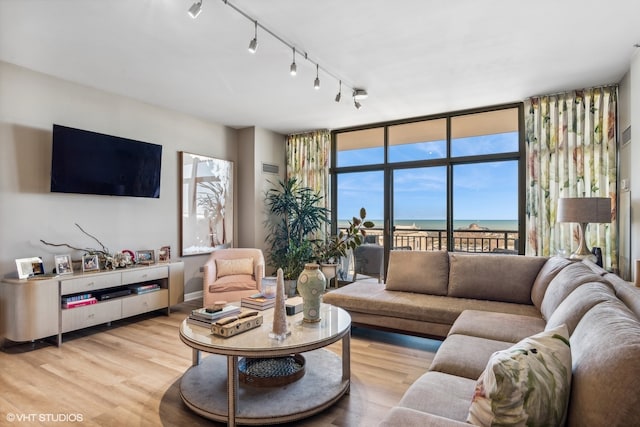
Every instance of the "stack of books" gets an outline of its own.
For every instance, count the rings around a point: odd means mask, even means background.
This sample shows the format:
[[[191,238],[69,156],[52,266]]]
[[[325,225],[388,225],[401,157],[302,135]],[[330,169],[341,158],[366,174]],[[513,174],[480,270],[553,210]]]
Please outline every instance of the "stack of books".
[[[260,294],[256,294],[248,297],[241,298],[241,306],[247,308],[255,310],[265,310],[274,307],[276,298],[267,298]]]
[[[228,304],[221,309],[221,310],[213,312],[208,312],[205,308],[193,309],[186,322],[196,325],[210,328],[213,323],[222,318],[240,314],[241,310],[239,306]]]
[[[129,287],[133,293],[137,294],[141,294],[156,291],[160,289],[160,286],[157,284],[148,284],[144,285],[133,285]]]
[[[62,308],[67,309],[79,307],[89,305],[95,304],[98,302],[96,298],[92,296],[89,292],[85,294],[65,296],[62,297]]]

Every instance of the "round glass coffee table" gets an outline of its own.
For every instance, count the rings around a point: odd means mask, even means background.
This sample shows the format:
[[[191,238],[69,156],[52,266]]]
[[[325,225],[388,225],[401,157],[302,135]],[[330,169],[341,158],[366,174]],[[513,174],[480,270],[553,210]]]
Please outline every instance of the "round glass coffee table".
[[[184,320],[180,328],[180,339],[193,349],[192,365],[183,375],[180,386],[181,398],[190,409],[204,417],[234,426],[238,424],[256,425],[273,424],[292,421],[310,416],[332,405],[350,389],[350,332],[351,318],[345,310],[326,304],[321,304],[321,322],[313,323],[302,322],[302,313],[286,317],[291,335],[280,341],[268,337],[273,325],[273,309],[262,311],[263,324],[259,327],[229,338],[224,338],[213,335],[208,328],[193,325]],[[284,386],[268,387],[256,387],[239,383],[238,358],[278,358],[304,352],[305,372],[301,378]],[[342,339],[342,356],[323,348]],[[212,354],[201,358],[201,351]]]

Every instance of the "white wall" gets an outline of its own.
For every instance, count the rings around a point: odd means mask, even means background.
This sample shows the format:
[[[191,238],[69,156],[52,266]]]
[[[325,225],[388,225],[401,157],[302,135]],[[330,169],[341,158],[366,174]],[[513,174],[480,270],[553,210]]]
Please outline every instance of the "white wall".
[[[239,149],[243,157],[252,158],[253,164],[243,161],[242,180],[246,180],[244,188],[253,190],[241,194],[243,211],[239,213],[239,223],[241,228],[246,229],[247,233],[240,233],[242,239],[240,245],[246,247],[259,247],[267,256],[267,247],[265,243],[266,233],[265,222],[267,218],[264,206],[265,195],[272,183],[277,184],[278,180],[284,179],[286,167],[285,162],[285,137],[280,134],[260,128],[251,127],[239,131]],[[263,173],[263,163],[279,166],[279,174]]]
[[[97,243],[80,232],[75,222],[98,238],[112,251],[154,249],[167,244],[171,246],[174,259],[180,255],[179,172],[179,151],[186,151],[234,161],[239,165],[236,130],[130,99],[71,83],[9,64],[0,62],[0,278],[16,275],[15,258],[43,256],[47,272],[53,269],[53,253],[71,253],[75,259],[81,254],[64,248],[58,249],[43,245],[39,239],[82,247],[97,247]],[[163,145],[160,199],[82,195],[50,193],[51,131],[54,123]],[[200,268],[207,255],[185,257],[185,293],[202,290]]]
[[[637,165],[640,158],[640,137],[638,136],[640,132],[640,50],[636,49],[632,60],[629,74],[630,78],[630,118],[631,130],[630,155],[630,163],[635,166],[630,168],[631,218],[631,256],[634,280],[637,280],[640,274],[640,271],[636,271],[633,261],[640,259],[640,217],[640,169]]]

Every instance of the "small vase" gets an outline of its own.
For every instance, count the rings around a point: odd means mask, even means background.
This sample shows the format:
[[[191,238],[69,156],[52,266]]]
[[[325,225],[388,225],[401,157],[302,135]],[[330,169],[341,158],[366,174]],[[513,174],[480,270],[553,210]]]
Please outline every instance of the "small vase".
[[[303,318],[304,322],[314,323],[320,321],[320,306],[326,286],[326,278],[320,270],[318,264],[308,263],[298,278],[297,283],[298,293],[302,296],[303,302]]]

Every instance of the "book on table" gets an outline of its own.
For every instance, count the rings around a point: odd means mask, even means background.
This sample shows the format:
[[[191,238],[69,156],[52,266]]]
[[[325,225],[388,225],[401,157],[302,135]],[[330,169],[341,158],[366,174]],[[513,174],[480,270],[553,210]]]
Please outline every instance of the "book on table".
[[[241,298],[241,306],[252,309],[263,310],[271,308],[275,306],[275,298],[269,298],[265,297],[261,294],[255,294],[248,297]]]
[[[233,316],[238,314],[242,311],[238,305],[228,304],[220,309],[221,310],[211,312],[211,310],[208,311],[207,308],[200,308],[192,310],[191,314],[189,315],[188,320],[193,320],[196,322],[190,322],[203,326],[210,327],[212,323],[224,317]]]

